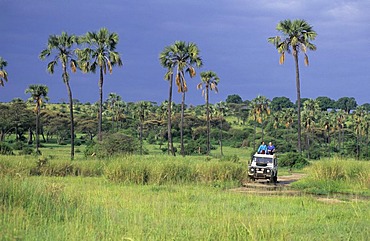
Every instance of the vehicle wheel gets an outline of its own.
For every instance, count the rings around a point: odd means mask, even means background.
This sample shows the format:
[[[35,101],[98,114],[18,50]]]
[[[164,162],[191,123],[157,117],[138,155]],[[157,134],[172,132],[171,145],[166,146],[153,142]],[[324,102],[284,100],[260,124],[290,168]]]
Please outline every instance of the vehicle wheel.
[[[277,176],[273,176],[275,177],[273,179],[275,180],[273,180],[276,185],[277,181]]]
[[[271,176],[269,180],[269,183],[275,183],[274,180],[274,176]]]

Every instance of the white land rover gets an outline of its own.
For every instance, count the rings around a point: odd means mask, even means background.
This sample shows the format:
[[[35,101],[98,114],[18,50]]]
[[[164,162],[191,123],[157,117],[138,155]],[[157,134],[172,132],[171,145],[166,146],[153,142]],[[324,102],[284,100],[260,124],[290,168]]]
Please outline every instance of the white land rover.
[[[248,167],[248,175],[253,181],[256,179],[268,179],[270,183],[277,183],[278,169],[277,159],[276,155],[260,154],[255,153]]]

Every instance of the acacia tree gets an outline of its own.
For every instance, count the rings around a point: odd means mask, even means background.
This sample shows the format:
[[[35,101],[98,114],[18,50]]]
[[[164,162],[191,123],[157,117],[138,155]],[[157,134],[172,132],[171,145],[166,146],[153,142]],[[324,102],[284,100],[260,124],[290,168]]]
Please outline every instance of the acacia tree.
[[[47,101],[48,99],[47,95],[48,93],[48,87],[45,85],[40,85],[34,84],[36,85],[30,85],[28,89],[26,89],[25,93],[29,93],[31,96],[29,100],[30,101],[35,102],[35,108],[34,110],[36,114],[36,153],[39,154],[39,141],[40,121],[40,111],[44,100]]]
[[[8,80],[7,75],[8,77],[8,75],[5,69],[3,68],[7,66],[7,61],[5,61],[0,55],[0,86],[4,86],[4,81],[7,82]]]
[[[69,35],[64,31],[60,36],[56,35],[50,35],[48,41],[47,48],[41,52],[39,57],[43,60],[48,57],[55,51],[55,56],[53,60],[49,62],[47,67],[47,71],[52,74],[54,73],[54,69],[59,61],[62,65],[62,79],[67,89],[69,100],[70,120],[71,150],[71,159],[74,160],[74,126],[73,105],[73,101],[71,88],[69,82],[69,74],[67,69],[69,65],[72,72],[76,72],[77,66],[77,62],[75,58],[73,46],[78,42],[78,37],[74,35]]]
[[[119,52],[115,51],[119,40],[119,37],[117,33],[110,33],[107,28],[102,28],[97,32],[88,32],[85,36],[81,37],[80,43],[84,43],[88,45],[85,49],[77,51],[79,57],[80,65],[81,69],[85,72],[90,72],[95,73],[98,68],[99,70],[99,102],[98,125],[98,140],[102,142],[102,123],[103,101],[103,90],[104,76],[107,72],[107,68],[111,75],[114,65],[122,66],[123,65]]]
[[[216,73],[212,71],[206,71],[200,73],[201,78],[201,82],[197,85],[197,89],[201,89],[202,90],[202,94],[205,98],[206,104],[206,108],[207,128],[207,155],[211,154],[210,153],[210,118],[209,97],[209,91],[210,91],[214,90],[217,94],[218,90],[217,86],[220,80]]]
[[[301,51],[304,55],[304,60],[306,67],[309,64],[308,57],[306,53],[308,49],[314,51],[316,50],[316,46],[310,42],[316,38],[317,34],[313,29],[313,27],[304,20],[298,19],[292,21],[288,19],[281,21],[277,24],[276,30],[280,32],[283,36],[277,36],[268,38],[268,41],[274,45],[278,51],[280,55],[279,63],[283,64],[285,60],[285,53],[292,53],[294,60],[295,64],[296,80],[297,102],[298,122],[298,140],[297,147],[299,152],[301,152],[301,108],[300,85],[300,80],[298,59],[298,55]]]
[[[169,146],[171,150],[173,155],[175,155],[173,148],[171,130],[171,110],[170,108],[172,100],[172,96],[173,76],[176,70],[175,78],[179,93],[182,93],[181,116],[180,132],[181,146],[181,154],[184,155],[183,134],[183,129],[185,98],[185,94],[188,90],[185,76],[185,72],[188,72],[190,77],[193,78],[196,74],[194,66],[198,68],[202,66],[202,60],[199,55],[199,50],[196,44],[192,43],[186,43],[183,41],[176,41],[173,45],[165,47],[165,48],[160,55],[160,62],[163,67],[167,68],[167,72],[164,78],[170,82],[170,86],[168,106],[168,128]]]

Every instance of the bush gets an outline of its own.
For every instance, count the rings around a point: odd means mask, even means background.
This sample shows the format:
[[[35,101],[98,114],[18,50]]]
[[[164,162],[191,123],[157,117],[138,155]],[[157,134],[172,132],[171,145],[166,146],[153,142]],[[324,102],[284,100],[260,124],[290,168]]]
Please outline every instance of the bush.
[[[290,153],[286,153],[279,156],[279,166],[285,167],[296,168],[302,168],[308,165],[309,165],[309,163],[301,154],[293,152],[288,152]]]
[[[186,155],[199,154],[206,154],[207,152],[206,139],[202,138],[196,140],[195,141],[191,141],[184,146],[185,152]]]
[[[19,153],[19,155],[32,155],[34,152],[33,148],[29,147],[23,147]]]
[[[25,146],[23,142],[19,141],[18,141],[16,142],[12,145],[12,146],[14,150],[22,150],[24,147]]]
[[[119,133],[112,134],[107,134],[103,136],[103,142],[96,142],[91,144],[87,146],[85,152],[85,156],[95,155],[100,158],[111,157],[115,155],[126,154],[131,154],[136,151],[137,151],[138,147],[137,141],[133,137],[129,136]]]
[[[7,144],[2,142],[1,144],[0,142],[0,154],[3,155],[14,155],[13,150],[11,146]]]

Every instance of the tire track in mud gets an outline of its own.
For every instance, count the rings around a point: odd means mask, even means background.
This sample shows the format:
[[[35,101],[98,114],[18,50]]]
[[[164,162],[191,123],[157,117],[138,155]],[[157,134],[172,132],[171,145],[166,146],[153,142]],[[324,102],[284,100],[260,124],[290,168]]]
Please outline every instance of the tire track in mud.
[[[342,193],[337,193],[325,195],[320,195],[312,194],[297,190],[291,189],[290,184],[303,178],[307,175],[299,173],[294,173],[287,176],[278,176],[278,182],[275,184],[263,179],[257,180],[255,181],[247,180],[244,182],[242,187],[236,188],[229,190],[231,191],[248,194],[267,195],[275,195],[294,196],[298,196],[309,195],[315,197],[319,201],[331,204],[352,201],[357,201],[361,200],[365,201],[369,201],[370,197],[358,195]]]
[[[276,184],[272,183],[269,183],[269,181],[264,179],[258,179],[254,181],[248,180],[244,182],[242,187],[232,189],[232,191],[243,193],[257,194],[264,195],[303,195],[303,193],[299,191],[293,190],[289,187],[291,183],[297,181],[305,176],[305,174],[294,173],[294,174],[287,176],[278,176],[278,181]]]

